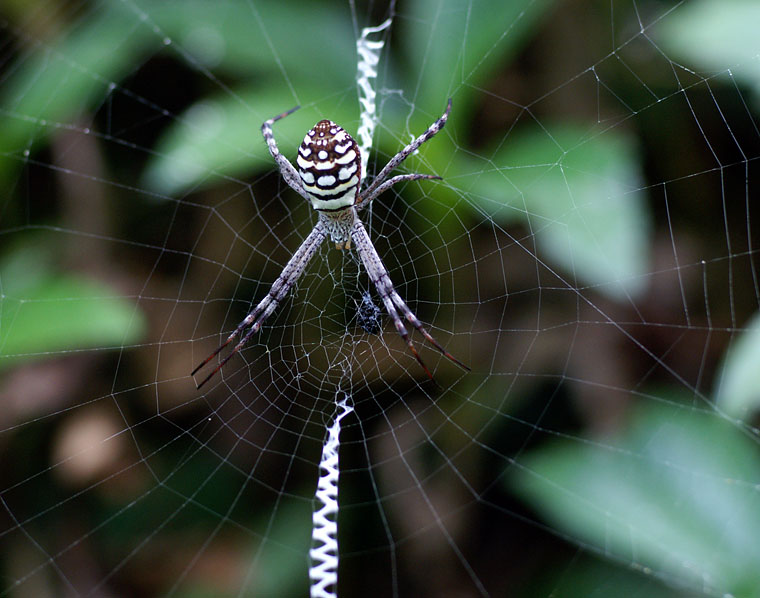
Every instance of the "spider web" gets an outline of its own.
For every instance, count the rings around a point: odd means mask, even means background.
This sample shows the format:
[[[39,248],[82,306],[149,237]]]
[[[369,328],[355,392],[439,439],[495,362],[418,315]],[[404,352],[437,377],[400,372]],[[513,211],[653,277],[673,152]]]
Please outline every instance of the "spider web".
[[[343,400],[356,410],[341,421],[338,595],[425,596],[757,595],[760,519],[757,415],[760,355],[754,214],[759,149],[757,8],[746,2],[610,1],[584,10],[577,2],[413,1],[394,7],[338,2],[321,5],[229,0],[221,2],[43,1],[3,6],[0,58],[0,240],[0,596],[293,596],[307,593],[312,511],[322,444]],[[324,246],[263,329],[201,392],[188,374],[262,298],[317,219],[310,207],[280,179],[258,130],[263,121],[300,103],[302,109],[274,125],[281,151],[292,160],[305,131],[325,117],[354,133],[358,127],[355,41],[361,30],[390,16],[394,17],[378,67],[377,126],[368,177],[439,116],[450,96],[454,106],[448,125],[398,171],[438,174],[443,180],[403,184],[380,197],[361,216],[399,294],[443,347],[473,368],[464,373],[412,334],[436,382],[430,382],[384,315],[375,335],[358,315],[366,296],[382,306],[355,253]]]

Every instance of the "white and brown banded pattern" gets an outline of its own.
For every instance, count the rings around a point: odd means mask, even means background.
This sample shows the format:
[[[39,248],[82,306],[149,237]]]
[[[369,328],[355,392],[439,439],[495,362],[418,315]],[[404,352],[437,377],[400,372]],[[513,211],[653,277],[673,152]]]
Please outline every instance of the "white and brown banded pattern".
[[[361,159],[358,147],[354,139],[343,128],[328,120],[321,120],[306,135],[298,150],[297,162],[298,172],[304,188],[308,192],[313,208],[319,211],[334,211],[343,209],[354,205],[360,181]]]

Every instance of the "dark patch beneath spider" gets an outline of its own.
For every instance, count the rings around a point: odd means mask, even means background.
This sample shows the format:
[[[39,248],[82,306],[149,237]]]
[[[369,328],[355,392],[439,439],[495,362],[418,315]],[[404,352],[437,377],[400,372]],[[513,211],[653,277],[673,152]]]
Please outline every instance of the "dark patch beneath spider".
[[[357,303],[357,324],[367,333],[376,335],[380,332],[382,324],[382,311],[379,307],[375,305],[369,292],[365,290],[362,294],[361,303]]]

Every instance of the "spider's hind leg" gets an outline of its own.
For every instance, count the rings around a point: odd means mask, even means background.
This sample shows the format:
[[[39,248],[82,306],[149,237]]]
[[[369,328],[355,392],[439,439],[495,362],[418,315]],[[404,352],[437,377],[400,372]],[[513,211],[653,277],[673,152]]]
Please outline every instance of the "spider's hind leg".
[[[444,348],[424,327],[420,321],[394,289],[390,294],[393,301],[398,309],[412,325],[416,330],[422,334],[427,341],[431,344],[443,355],[448,359],[467,371],[471,371],[471,368],[463,363],[447,351]]]
[[[404,324],[395,307],[390,295],[383,295],[382,299],[387,311],[394,323],[397,332],[402,338],[413,355],[430,379],[434,382],[434,378],[422,359],[415,347]]]
[[[425,329],[422,324],[397,293],[381,260],[370,240],[362,221],[357,218],[351,233],[355,246],[368,274],[383,302],[389,315],[392,319],[398,333],[406,343],[412,353],[428,375],[432,380],[432,375],[425,365],[410,338],[399,312],[442,354],[448,359],[469,372],[470,368],[454,357],[441,346]]]
[[[269,294],[264,300],[260,302],[252,312],[247,315],[220,346],[215,350],[191,372],[190,376],[193,376],[214,358],[237,337],[238,337],[243,330],[253,324],[252,328],[235,347],[232,352],[223,359],[210,374],[207,375],[201,382],[196,385],[198,390],[225,365],[230,358],[240,350],[254,332],[257,331],[261,323],[257,319],[266,306],[265,302],[269,299]]]
[[[271,315],[300,276],[326,236],[326,231],[320,221],[290,259],[263,299],[256,306],[240,323],[222,344],[191,372],[192,377],[215,357],[245,329],[250,328],[227,356],[197,385],[198,390],[204,385],[236,354],[245,346],[252,336],[260,330],[265,320]]]

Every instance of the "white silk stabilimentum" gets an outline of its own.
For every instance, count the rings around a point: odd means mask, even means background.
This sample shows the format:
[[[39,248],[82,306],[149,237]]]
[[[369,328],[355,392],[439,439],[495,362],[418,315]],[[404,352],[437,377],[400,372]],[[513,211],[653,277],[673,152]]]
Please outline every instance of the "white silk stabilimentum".
[[[384,46],[385,41],[372,41],[367,37],[371,34],[380,32],[390,27],[393,19],[389,18],[379,26],[363,28],[362,32],[357,41],[357,53],[358,57],[357,70],[357,82],[359,93],[359,101],[361,109],[360,120],[360,125],[357,132],[361,157],[361,165],[362,169],[361,180],[365,180],[369,154],[371,149],[376,122],[376,105],[375,100],[376,92],[370,79],[377,79],[377,67],[380,52]]]
[[[323,448],[320,465],[320,475],[317,488],[312,530],[312,547],[310,551],[311,565],[309,570],[311,598],[336,598],[338,561],[337,525],[339,465],[339,446],[340,420],[353,411],[353,407],[349,406],[345,398],[336,405],[340,410],[329,429]]]

